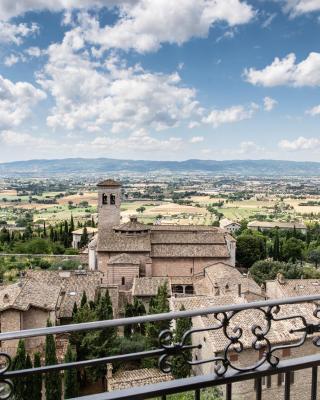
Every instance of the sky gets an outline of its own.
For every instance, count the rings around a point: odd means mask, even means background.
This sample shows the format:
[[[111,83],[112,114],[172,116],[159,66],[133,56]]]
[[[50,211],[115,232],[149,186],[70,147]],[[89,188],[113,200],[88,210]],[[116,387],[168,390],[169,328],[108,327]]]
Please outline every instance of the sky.
[[[100,157],[157,160],[214,159],[277,159],[301,161],[320,161],[320,0],[33,0],[0,0],[0,162],[31,159],[79,157],[93,158]]]

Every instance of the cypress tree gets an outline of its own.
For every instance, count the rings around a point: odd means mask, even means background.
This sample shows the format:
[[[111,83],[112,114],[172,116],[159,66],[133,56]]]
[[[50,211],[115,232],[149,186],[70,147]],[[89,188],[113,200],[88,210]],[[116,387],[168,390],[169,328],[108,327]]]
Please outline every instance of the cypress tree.
[[[59,371],[53,371],[45,375],[46,400],[61,400],[62,391],[61,382],[61,377]],[[47,335],[45,345],[45,361],[46,365],[52,365],[57,364],[56,348],[54,336],[52,335]],[[52,326],[51,322],[48,319],[47,325],[48,327]]]
[[[89,241],[88,233],[86,225],[83,229],[83,232],[80,239],[80,247],[83,247],[87,245]]]
[[[40,374],[34,374],[32,377],[32,400],[42,400],[42,375]],[[38,352],[34,354],[34,368],[42,367],[41,366],[41,364],[40,353]]]
[[[72,317],[73,319],[76,314],[78,310],[77,304],[78,303],[74,302],[72,313]]]
[[[87,303],[87,298],[86,291],[84,291],[82,295],[81,302],[80,304],[81,308]]]
[[[168,294],[167,289],[167,283],[159,287],[157,294],[154,298],[152,302],[150,302],[150,307],[149,312],[150,314],[165,313],[169,312]],[[162,330],[166,330],[170,328],[170,321],[165,320],[163,321],[151,322],[147,324],[146,329],[146,333],[152,347],[158,347],[158,336]]]
[[[273,259],[277,261],[280,260],[280,243],[278,230],[277,229],[276,234],[274,239],[273,254]]]
[[[73,398],[78,396],[78,389],[77,370],[74,368],[70,369],[65,370],[64,375],[64,399],[66,399]],[[67,363],[76,361],[76,355],[74,351],[72,349],[70,344],[69,343],[65,356],[64,361]]]
[[[191,371],[191,366],[187,362],[187,360],[191,360],[191,350],[184,350],[184,355],[178,355],[174,356],[171,362],[172,368],[172,374],[176,379],[185,378],[189,376]],[[178,318],[176,323],[175,338],[175,343],[180,343],[185,332],[192,328],[192,322],[191,318]],[[190,335],[184,344],[187,345],[192,345],[191,338]],[[185,309],[183,305],[179,311],[184,311]]]
[[[44,220],[43,225],[43,235],[45,239],[47,237],[46,224]]]
[[[71,213],[70,224],[69,233],[72,234],[72,233],[75,229],[74,220],[73,216]]]
[[[12,363],[12,370],[22,370],[26,368],[26,355],[25,344],[24,340],[20,339],[18,345],[17,351]],[[15,400],[26,400],[29,398],[28,396],[26,384],[26,378],[24,377],[19,377],[13,379],[15,390]]]

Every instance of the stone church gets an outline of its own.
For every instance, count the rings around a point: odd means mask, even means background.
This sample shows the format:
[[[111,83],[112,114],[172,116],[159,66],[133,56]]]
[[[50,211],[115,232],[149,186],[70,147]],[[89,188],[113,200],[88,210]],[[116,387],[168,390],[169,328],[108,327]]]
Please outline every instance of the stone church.
[[[121,290],[131,289],[135,278],[148,277],[165,277],[169,278],[184,277],[196,277],[204,274],[204,268],[218,262],[234,266],[235,262],[236,241],[228,232],[220,228],[210,226],[180,225],[171,226],[159,225],[146,225],[139,222],[136,217],[131,217],[129,222],[121,224],[120,219],[121,193],[121,184],[111,179],[107,179],[97,185],[98,189],[98,233],[89,245],[89,269],[103,271],[105,284],[117,286]]]

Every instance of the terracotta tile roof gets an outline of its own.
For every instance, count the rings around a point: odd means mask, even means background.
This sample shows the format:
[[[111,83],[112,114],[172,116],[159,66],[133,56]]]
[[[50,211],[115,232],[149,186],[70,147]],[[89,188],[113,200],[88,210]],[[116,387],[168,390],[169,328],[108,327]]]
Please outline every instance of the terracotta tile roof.
[[[237,222],[230,220],[226,218],[225,218],[221,220],[220,221],[219,223],[221,228],[224,228],[230,225],[236,224],[237,225],[240,227],[241,225]]]
[[[130,254],[124,253],[122,253],[112,257],[108,260],[108,265],[117,264],[135,264],[140,265],[141,263],[141,258],[137,256]]]
[[[313,295],[320,294],[320,279],[285,279],[281,285],[278,281],[274,281],[278,286],[278,288],[283,292],[283,297],[292,297],[309,295]]]
[[[152,232],[151,236],[151,240],[152,244],[225,244],[225,238],[223,233],[219,232],[206,232],[202,231],[194,232],[184,232],[178,231],[176,232]]]
[[[152,251],[151,255],[154,257],[194,257],[217,258],[229,258],[230,256],[228,249],[226,245],[216,244],[212,245],[204,244],[190,244],[186,245],[180,244],[153,244],[152,247]]]
[[[235,327],[241,327],[243,331],[241,340],[245,348],[252,348],[252,342],[254,338],[251,329],[254,325],[261,325],[263,329],[266,325],[263,312],[258,310],[251,309],[241,311],[232,318],[228,327],[228,331],[231,335]],[[179,311],[183,303],[186,310],[191,310],[230,304],[234,304],[246,302],[243,298],[229,296],[217,296],[213,297],[191,297],[171,299],[171,308],[175,311]],[[274,321],[267,337],[272,344],[288,342],[297,342],[302,335],[298,333],[290,333],[290,329],[296,329],[302,326],[300,319],[292,318],[292,319],[281,321]],[[285,305],[281,306],[280,311],[277,315],[277,318],[300,315],[304,315],[309,322],[313,322],[317,319],[313,315],[314,306],[311,304],[301,304],[296,305]],[[221,329],[217,330],[211,330],[206,333],[210,341],[213,352],[221,352],[229,342],[223,333]],[[204,328],[217,324],[217,320],[212,314],[204,316],[196,317]]]
[[[151,231],[178,231],[191,232],[189,231],[196,232],[200,231],[211,232],[224,233],[224,232],[221,228],[207,225],[155,225],[151,226]]]
[[[115,233],[111,232],[101,231],[98,236],[97,251],[122,252],[124,253],[129,252],[151,252],[150,234],[146,234],[133,236],[119,233]]]
[[[146,369],[131,370],[123,371],[119,371],[114,374],[112,378],[107,379],[108,386],[108,390],[111,391],[131,388],[132,387],[142,386],[156,383],[169,381],[173,379],[172,374],[162,373],[159,369],[153,368],[144,368]]]
[[[249,228],[254,227],[259,228],[257,227],[266,228],[274,228],[278,227],[284,229],[295,229],[293,228],[300,229],[306,229],[306,228],[305,224],[297,222],[287,222],[275,221],[271,222],[263,221],[253,221],[247,224]]]
[[[181,277],[170,277],[170,284],[175,285],[193,285],[194,279],[192,276],[186,277],[187,276],[183,276]]]
[[[155,296],[157,293],[159,287],[164,284],[167,283],[168,291],[168,295],[171,296],[171,288],[168,281],[168,278],[164,277],[143,277],[139,278],[134,278],[134,280],[132,290],[132,295],[135,296]]]
[[[57,286],[57,287],[61,288],[61,298],[60,309],[57,315],[61,318],[70,318],[72,315],[72,310],[75,302],[80,305],[82,295],[85,290],[89,301],[94,300],[98,287],[100,287],[101,278],[102,276],[100,272],[92,271],[83,271],[79,272],[75,271],[28,271],[27,276],[35,282],[40,287],[44,284]]]
[[[40,285],[32,279],[24,279],[21,283],[5,286],[0,289],[0,310],[2,311],[9,308],[15,308],[23,311],[27,310],[31,307],[41,308],[47,310],[55,310],[57,305],[60,293],[60,286],[48,285],[44,282]]]
[[[141,232],[148,231],[150,230],[150,226],[139,222],[138,221],[136,217],[131,217],[129,222],[125,223],[122,224],[113,228],[115,230],[113,231],[126,232]]]
[[[109,186],[110,187],[120,187],[122,186],[121,183],[116,181],[112,179],[107,179],[105,180],[100,182],[96,185],[99,187]]]

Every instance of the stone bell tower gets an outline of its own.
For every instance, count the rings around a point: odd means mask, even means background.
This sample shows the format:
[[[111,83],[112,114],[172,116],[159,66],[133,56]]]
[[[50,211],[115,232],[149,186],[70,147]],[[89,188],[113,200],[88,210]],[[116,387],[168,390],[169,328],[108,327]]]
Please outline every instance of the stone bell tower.
[[[111,230],[114,226],[118,226],[120,223],[120,217],[121,195],[121,184],[111,179],[106,180],[101,182],[97,184],[98,192],[98,230]]]

